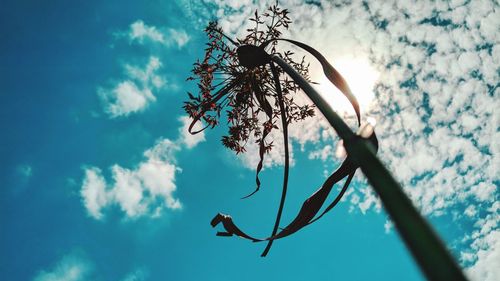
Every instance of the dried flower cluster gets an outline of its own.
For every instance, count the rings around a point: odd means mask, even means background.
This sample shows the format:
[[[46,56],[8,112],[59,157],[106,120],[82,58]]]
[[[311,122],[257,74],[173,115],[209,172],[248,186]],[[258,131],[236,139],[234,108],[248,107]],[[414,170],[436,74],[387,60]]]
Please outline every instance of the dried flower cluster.
[[[225,111],[229,128],[229,135],[221,137],[223,145],[237,153],[245,153],[245,147],[249,140],[253,139],[260,145],[263,155],[272,149],[273,143],[265,139],[272,130],[278,129],[277,123],[280,117],[276,87],[268,64],[251,69],[241,66],[236,53],[237,47],[241,45],[254,45],[258,46],[265,42],[281,37],[283,29],[288,29],[290,22],[287,10],[272,5],[267,12],[260,15],[256,12],[250,20],[255,24],[253,28],[247,29],[248,33],[245,38],[234,41],[225,35],[216,22],[211,22],[205,30],[208,40],[204,58],[196,62],[192,70],[193,75],[187,80],[197,80],[200,94],[196,96],[188,92],[189,100],[185,102],[184,109],[194,121],[202,120],[206,123],[206,127],[214,127],[218,124],[221,117],[221,113]],[[280,74],[280,84],[283,95],[287,125],[314,115],[313,105],[299,105],[294,101],[293,94],[299,90],[298,85],[286,76]],[[291,65],[304,77],[308,79],[308,64],[303,59],[297,62],[292,59],[293,53],[289,51],[280,54],[276,52],[276,40],[267,46],[266,52],[278,55]],[[283,71],[278,68],[279,73]]]
[[[256,238],[247,234],[235,225],[231,216],[219,213],[211,222],[213,227],[222,222],[225,231],[216,233],[221,236],[239,236],[255,242],[268,241],[262,256],[267,254],[274,240],[288,236],[317,220],[336,205],[345,192],[357,168],[347,159],[335,172],[330,175],[322,186],[305,201],[295,219],[278,233],[287,190],[289,170],[288,125],[314,115],[314,107],[310,105],[300,105],[295,102],[293,97],[309,80],[309,66],[303,58],[299,61],[294,61],[292,52],[277,53],[276,46],[278,40],[287,41],[307,51],[320,62],[326,77],[347,96],[356,112],[359,121],[359,106],[342,76],[336,71],[318,51],[308,45],[292,40],[281,38],[283,28],[287,30],[291,21],[288,16],[288,11],[272,5],[265,14],[259,15],[256,11],[251,21],[255,23],[253,28],[247,29],[248,33],[245,38],[234,41],[224,34],[216,22],[211,22],[205,30],[208,37],[208,41],[203,60],[195,63],[192,71],[193,75],[187,80],[197,80],[200,94],[196,96],[188,92],[189,98],[183,107],[193,120],[188,130],[193,134],[218,124],[222,114],[225,110],[230,133],[222,138],[223,145],[237,153],[244,153],[246,144],[251,140],[259,144],[259,162],[256,169],[256,189],[251,195],[258,191],[260,186],[259,173],[262,169],[264,156],[273,148],[272,141],[267,141],[266,137],[274,130],[279,129],[277,124],[280,120],[284,141],[284,153],[285,159],[282,194],[272,233],[268,238]],[[329,204],[323,212],[319,213],[321,207],[325,202],[334,184],[347,177],[344,186],[333,202]],[[301,86],[288,76],[273,62],[277,62],[286,69],[289,75],[293,68],[301,77]],[[200,130],[193,132],[194,123],[202,121],[207,125]]]

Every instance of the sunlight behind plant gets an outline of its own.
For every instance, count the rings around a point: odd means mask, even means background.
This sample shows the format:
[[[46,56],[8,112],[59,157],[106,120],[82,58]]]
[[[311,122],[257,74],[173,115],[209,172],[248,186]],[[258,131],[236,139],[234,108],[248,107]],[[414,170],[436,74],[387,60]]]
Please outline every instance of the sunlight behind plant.
[[[374,98],[373,88],[378,79],[380,74],[375,68],[371,66],[368,58],[360,57],[351,57],[346,56],[333,60],[332,61],[334,66],[346,80],[352,92],[356,97],[360,105],[361,112],[366,112],[369,110],[371,103]],[[315,86],[319,92],[323,94],[328,103],[333,107],[333,109],[342,114],[346,113],[350,115],[354,115],[354,111],[352,110],[352,106],[342,93],[333,85],[329,81],[322,73],[321,69],[319,68],[312,70],[312,80],[319,83],[319,84]]]

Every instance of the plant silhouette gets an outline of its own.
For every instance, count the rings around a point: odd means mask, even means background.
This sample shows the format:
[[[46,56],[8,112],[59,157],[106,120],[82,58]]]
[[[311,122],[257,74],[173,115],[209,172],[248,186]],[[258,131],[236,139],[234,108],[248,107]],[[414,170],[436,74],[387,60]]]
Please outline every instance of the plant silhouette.
[[[229,135],[222,138],[222,143],[228,148],[238,153],[244,153],[247,142],[253,138],[259,145],[259,162],[256,169],[256,190],[243,198],[247,198],[259,190],[260,186],[259,174],[263,166],[264,157],[273,147],[273,143],[265,140],[271,131],[279,128],[277,124],[280,118],[284,141],[285,159],[283,185],[283,190],[272,234],[265,238],[256,238],[247,234],[237,227],[229,215],[217,214],[211,223],[213,227],[222,222],[226,231],[216,233],[220,236],[229,236],[236,235],[254,241],[268,241],[262,256],[267,254],[274,240],[288,236],[320,218],[338,203],[352,180],[356,167],[349,158],[330,176],[319,189],[304,202],[296,218],[287,226],[278,231],[287,191],[289,169],[288,126],[294,122],[298,122],[314,115],[313,105],[299,105],[295,103],[293,95],[299,91],[300,87],[294,80],[283,74],[283,70],[267,59],[269,53],[279,56],[309,82],[309,67],[303,56],[301,61],[295,62],[291,51],[286,51],[282,54],[276,51],[278,40],[284,40],[303,48],[319,60],[328,79],[347,96],[356,112],[359,125],[360,118],[359,105],[344,79],[326,60],[319,52],[300,42],[280,38],[282,28],[288,28],[291,21],[288,17],[288,11],[272,5],[261,17],[256,11],[252,19],[255,24],[244,39],[235,41],[228,37],[215,22],[211,22],[205,30],[209,39],[203,60],[195,63],[192,72],[195,75],[188,80],[198,80],[199,96],[188,93],[190,99],[185,103],[184,108],[193,120],[189,129],[191,133],[197,133],[209,127],[215,127],[219,122],[222,110],[226,109],[229,127]],[[334,184],[347,177],[344,185],[336,198],[318,217],[314,218],[324,203]],[[207,124],[202,130],[192,131],[195,123],[203,119]],[[376,148],[377,141],[374,133],[371,138]]]
[[[262,169],[264,156],[274,145],[265,141],[271,130],[278,130],[277,123],[280,118],[284,142],[285,161],[282,193],[272,233],[268,237],[258,238],[243,231],[234,222],[231,216],[219,213],[210,221],[213,228],[221,223],[225,231],[216,232],[218,236],[237,236],[256,242],[267,241],[266,246],[261,256],[266,256],[275,240],[288,236],[316,221],[333,208],[341,199],[349,185],[356,170],[360,168],[376,192],[398,231],[428,279],[433,280],[467,280],[462,272],[439,238],[413,205],[398,183],[377,157],[378,141],[370,123],[361,127],[356,135],[309,83],[308,66],[303,58],[295,63],[289,50],[279,54],[276,47],[279,41],[291,43],[307,52],[320,62],[324,74],[348,99],[355,110],[359,127],[361,121],[359,106],[344,78],[317,50],[303,43],[288,39],[280,38],[282,28],[288,28],[291,21],[288,17],[288,11],[273,5],[261,17],[256,11],[252,20],[255,24],[244,39],[231,40],[214,21],[206,29],[209,40],[204,59],[195,63],[190,80],[197,80],[200,94],[196,96],[189,93],[189,101],[185,102],[184,108],[193,120],[188,129],[193,134],[218,124],[222,110],[226,109],[229,127],[229,135],[222,138],[223,144],[237,153],[245,153],[245,146],[252,136],[259,145],[259,161],[256,174],[256,188],[246,198],[258,191],[260,186],[259,173]],[[304,91],[342,140],[348,156],[338,169],[330,175],[320,188],[305,200],[295,218],[284,228],[279,228],[287,191],[289,170],[288,125],[314,115],[312,105],[297,105],[292,97],[300,90]],[[344,185],[334,200],[319,213],[334,185],[346,177]],[[193,131],[194,124],[202,119],[208,124],[201,130]]]

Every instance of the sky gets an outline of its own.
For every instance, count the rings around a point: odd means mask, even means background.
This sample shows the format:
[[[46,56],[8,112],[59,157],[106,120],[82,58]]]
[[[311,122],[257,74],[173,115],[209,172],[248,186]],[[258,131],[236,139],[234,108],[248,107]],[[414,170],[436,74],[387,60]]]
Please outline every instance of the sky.
[[[324,280],[420,280],[424,278],[370,186],[359,171],[342,202],[318,222],[289,237],[275,242],[267,258],[259,257],[265,245],[236,238],[217,237],[209,221],[219,212],[230,213],[245,230],[260,237],[270,234],[279,202],[283,167],[283,145],[279,135],[274,135],[276,147],[266,158],[261,190],[250,199],[239,199],[253,190],[258,147],[250,145],[246,154],[236,156],[221,145],[220,138],[228,131],[224,125],[193,136],[186,133],[189,120],[181,108],[187,91],[196,92],[196,84],[186,80],[195,61],[202,57],[206,39],[202,29],[214,18],[230,36],[241,38],[249,24],[248,19],[256,9],[263,12],[272,1],[187,0],[169,1],[47,1],[7,0],[0,3],[0,122],[2,134],[0,141],[0,279],[45,281],[116,280]],[[362,118],[374,118],[380,145],[378,155],[399,181],[414,204],[434,227],[471,280],[500,280],[500,176],[500,122],[498,110],[500,93],[500,6],[497,1],[306,1],[282,0],[279,6],[289,9],[293,23],[283,37],[299,40],[319,50],[347,78],[362,107]],[[303,202],[340,163],[337,138],[320,114],[290,127],[292,158],[289,192],[282,222],[291,221]],[[339,93],[325,84],[318,65],[311,61],[311,75],[321,93],[355,130],[353,114]],[[279,50],[294,49],[289,45],[279,44]],[[296,99],[308,102],[300,92]]]

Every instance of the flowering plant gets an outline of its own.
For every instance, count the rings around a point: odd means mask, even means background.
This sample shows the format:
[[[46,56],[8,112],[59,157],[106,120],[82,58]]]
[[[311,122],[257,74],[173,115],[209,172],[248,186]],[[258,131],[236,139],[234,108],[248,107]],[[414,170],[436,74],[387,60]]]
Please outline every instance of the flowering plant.
[[[271,236],[260,239],[252,237],[238,228],[229,215],[219,214],[212,220],[212,227],[222,222],[226,231],[216,233],[220,236],[236,235],[254,241],[269,241],[262,255],[266,255],[274,240],[287,236],[314,222],[335,206],[340,200],[350,183],[357,167],[348,159],[326,180],[322,187],[306,200],[295,219],[278,233],[279,225],[287,191],[289,168],[288,133],[288,125],[305,119],[314,115],[314,105],[297,105],[293,95],[304,88],[284,73],[284,69],[275,65],[270,59],[268,52],[284,65],[290,68],[306,83],[310,83],[309,74],[309,66],[304,57],[298,62],[293,59],[293,52],[289,51],[278,53],[276,47],[279,40],[287,41],[300,47],[310,53],[319,60],[328,79],[346,95],[355,109],[359,121],[360,115],[358,103],[343,78],[326,60],[321,54],[314,49],[300,42],[281,38],[283,28],[287,29],[291,21],[288,16],[288,11],[272,5],[265,14],[260,15],[256,12],[250,20],[254,22],[254,27],[247,30],[246,38],[235,41],[228,37],[215,22],[210,22],[205,31],[208,37],[208,41],[203,60],[196,62],[192,70],[193,76],[187,80],[198,80],[199,96],[188,92],[189,99],[183,107],[193,120],[189,128],[190,133],[196,134],[207,128],[212,128],[219,124],[222,112],[225,110],[230,133],[222,138],[223,145],[237,153],[244,153],[247,142],[253,139],[258,144],[260,160],[256,169],[256,188],[248,197],[258,191],[260,186],[259,173],[263,166],[264,157],[272,148],[274,144],[266,139],[272,130],[279,129],[277,120],[281,120],[281,130],[283,134],[285,158],[283,189],[275,223]],[[322,213],[318,214],[334,184],[345,178],[347,178],[341,191],[331,204]],[[207,124],[199,131],[193,131],[194,124],[201,120]],[[377,146],[375,134],[371,140]]]
[[[237,53],[238,46],[251,44],[260,45],[278,38],[282,35],[282,28],[287,29],[291,21],[288,17],[288,11],[272,5],[267,12],[261,15],[255,12],[254,17],[250,19],[256,25],[251,29],[247,29],[248,33],[245,38],[234,41],[225,35],[216,22],[210,22],[205,30],[208,40],[204,58],[196,62],[192,70],[193,75],[187,80],[198,80],[199,96],[188,93],[189,99],[184,106],[185,110],[193,120],[189,129],[191,133],[195,123],[200,120],[205,121],[206,125],[202,130],[208,127],[214,127],[220,122],[221,114],[225,111],[229,128],[228,135],[222,137],[222,142],[224,146],[238,153],[244,153],[248,141],[255,141],[259,146],[260,160],[257,167],[256,184],[258,190],[260,183],[258,175],[262,168],[265,155],[273,148],[273,142],[265,139],[272,131],[279,129],[277,123],[283,111],[285,116],[284,125],[286,126],[314,115],[313,105],[299,105],[292,96],[300,89],[297,84],[286,76],[280,76],[279,83],[281,94],[278,93],[269,65],[263,65],[250,69],[241,65]],[[291,65],[304,77],[308,80],[309,66],[303,58],[299,61],[293,61],[293,52],[287,51],[282,54],[282,58]],[[276,40],[269,47],[271,53],[276,53]],[[278,101],[283,98],[283,107]],[[277,69],[280,74],[283,70]],[[224,39],[229,40],[230,45]]]
[[[285,161],[282,194],[272,234],[266,238],[257,238],[249,235],[236,226],[231,216],[219,213],[210,221],[213,228],[221,222],[225,230],[216,234],[220,236],[238,236],[255,242],[267,241],[267,245],[261,256],[267,255],[274,240],[288,236],[319,219],[339,203],[359,166],[377,193],[398,230],[429,280],[467,280],[439,238],[418,212],[395,179],[376,156],[378,141],[371,125],[363,125],[356,135],[351,130],[309,83],[308,66],[303,59],[297,63],[291,58],[292,52],[277,53],[276,46],[278,41],[285,41],[301,48],[308,52],[319,61],[326,77],[348,98],[356,113],[358,125],[361,125],[359,105],[344,79],[317,50],[303,43],[292,40],[281,38],[280,28],[287,28],[291,22],[286,11],[273,6],[261,18],[256,11],[254,19],[255,28],[246,30],[250,33],[242,40],[233,41],[214,23],[210,23],[206,30],[209,37],[209,41],[204,60],[196,63],[192,73],[199,79],[200,96],[189,95],[190,99],[184,107],[193,120],[189,128],[191,133],[195,123],[203,119],[207,124],[205,128],[217,126],[222,109],[228,107],[229,135],[222,138],[223,145],[239,153],[245,152],[245,145],[253,136],[259,144],[260,161],[257,166],[256,189],[249,196],[258,191],[260,183],[258,176],[265,153],[272,149],[272,143],[267,143],[266,138],[271,131],[277,129],[277,120],[281,118],[281,129],[283,133]],[[293,101],[293,94],[300,89],[304,91],[338,134],[342,140],[348,156],[339,168],[331,174],[319,189],[306,199],[295,218],[285,227],[278,231],[287,191],[289,167],[288,136],[288,125],[293,122],[302,120],[315,114],[311,105],[300,106]],[[347,177],[344,185],[334,200],[320,214],[321,210],[334,184]],[[232,43],[235,47],[228,46],[223,39]],[[258,28],[264,24],[264,31]]]

